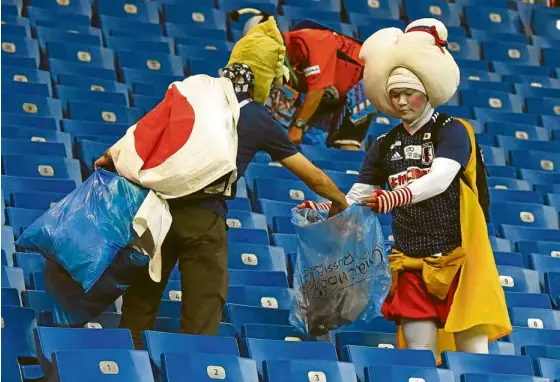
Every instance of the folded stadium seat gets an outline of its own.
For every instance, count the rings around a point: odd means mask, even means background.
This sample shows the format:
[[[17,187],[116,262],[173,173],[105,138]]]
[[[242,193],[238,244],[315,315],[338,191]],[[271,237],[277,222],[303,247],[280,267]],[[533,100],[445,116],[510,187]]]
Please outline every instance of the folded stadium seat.
[[[39,327],[34,330],[34,338],[38,353],[38,357],[42,370],[47,378],[51,375],[53,368],[51,361],[53,353],[58,351],[113,350],[133,350],[132,338],[129,330],[123,329],[113,329],[95,330],[47,327]]]
[[[516,350],[516,354],[521,354],[521,349],[523,346],[534,345],[541,345],[560,346],[560,331],[547,329],[536,330],[531,328],[520,327],[516,327],[508,337],[509,342],[513,343]]]
[[[252,208],[249,199],[246,197],[242,197],[236,196],[236,198],[231,200],[226,200],[226,203],[229,210],[233,210],[244,211],[252,212]]]
[[[39,67],[38,66],[40,62],[39,49],[37,40],[23,37],[6,35],[2,35],[2,54],[3,58],[7,56],[12,56],[15,58],[21,57],[24,58],[32,58],[35,62],[35,67]],[[8,65],[8,62],[4,63]]]
[[[227,234],[229,243],[245,243],[250,244],[269,245],[269,239],[267,231],[260,229],[237,229],[233,230],[228,230]]]
[[[286,254],[288,254],[297,252],[298,241],[297,240],[297,235],[289,234],[273,233],[271,236],[272,241],[272,245],[283,248]]]
[[[230,286],[228,294],[227,303],[239,304],[240,305],[254,306],[271,309],[280,309],[289,310],[291,307],[291,294],[287,288],[273,287],[258,287],[252,286],[248,287],[240,286]]]
[[[233,44],[227,41],[227,31],[224,29],[212,29],[203,27],[199,27],[196,25],[183,25],[170,23],[166,23],[165,26],[168,35],[176,40],[177,45],[191,45],[203,48],[207,50],[220,50],[231,51]]]
[[[544,358],[559,360],[560,358],[560,347],[556,346],[536,345],[529,345],[525,346],[522,346],[521,350],[523,355],[529,356],[531,359]]]
[[[460,69],[467,69],[483,71],[489,71],[489,67],[490,63],[488,60],[473,60],[456,58],[455,60]]]
[[[1,142],[4,146],[3,154],[8,155],[35,155],[42,156],[65,157],[69,154],[69,151],[65,144],[60,142],[47,142],[35,141],[24,139],[16,139],[2,138]]]
[[[323,199],[306,186],[302,181],[283,179],[269,179],[257,178],[255,181],[255,200],[260,199],[266,199],[292,203],[294,207],[305,200],[323,201]]]
[[[269,382],[276,382],[302,380],[326,380],[334,382],[357,382],[354,365],[347,363],[328,360],[302,360],[292,359],[290,360],[270,360],[264,361],[263,368],[263,373],[264,381]]]
[[[535,270],[539,273],[539,277],[542,285],[545,285],[542,282],[544,279],[544,274],[547,272],[560,272],[560,258],[554,257],[547,254],[538,254],[534,253],[529,256],[530,258],[531,268]]]
[[[86,65],[95,68],[110,69],[114,69],[114,55],[111,49],[95,46],[74,44],[58,42],[49,42],[47,45],[47,53],[49,58],[66,61],[70,63]]]
[[[294,326],[282,325],[258,324],[253,323],[251,324],[246,324],[241,327],[240,338],[242,339],[247,338],[268,339],[273,340],[296,341],[316,341],[316,339],[308,336],[299,331]]]
[[[490,30],[494,32],[505,33],[518,33],[520,30],[520,20],[517,12],[504,8],[487,7],[478,5],[470,5],[464,7],[464,14],[466,23],[470,28],[486,30]]]
[[[548,70],[546,75],[540,74],[535,75],[519,74],[509,74],[503,75],[503,81],[510,83],[527,83],[532,86],[539,87],[557,87],[558,84],[560,84],[559,80],[549,77]]]
[[[520,267],[501,266],[497,266],[499,274],[500,281],[505,291],[510,292],[533,293],[540,293],[541,290],[537,272],[533,270],[518,268]]]
[[[69,103],[75,100],[79,100],[80,102],[96,104],[105,104],[117,106],[128,107],[129,105],[127,94],[121,93],[115,93],[103,91],[91,91],[91,90],[75,88],[67,86],[57,85],[55,89],[60,100],[64,111],[67,111]]]
[[[318,147],[306,145],[300,145],[300,150],[302,154],[311,160],[331,160],[340,161],[355,162],[362,163],[365,158],[365,151],[352,151]]]
[[[84,0],[74,1],[62,4],[56,3],[46,0],[30,0],[25,4],[32,6],[66,14],[77,14],[86,15],[90,17],[92,16],[91,2],[88,0]]]
[[[555,141],[541,141],[533,140],[517,139],[513,137],[509,137],[497,135],[497,139],[500,147],[506,151],[517,150],[527,150],[547,152],[556,153],[560,150],[560,143]]]
[[[556,9],[534,7],[532,14],[532,28],[534,33],[541,36],[546,36],[552,39],[560,39],[560,32],[557,27],[558,17],[558,13]]]
[[[545,195],[545,204],[546,204],[553,207],[557,209],[557,211],[560,211],[560,194],[558,193],[549,193]]]
[[[401,121],[400,119],[383,115],[384,114],[376,114],[378,115],[374,115],[372,122],[373,123],[383,124],[390,125],[394,127],[398,125]]]
[[[210,4],[185,2],[183,3],[165,4],[163,8],[163,14],[166,23],[172,23],[181,24],[187,27],[194,29],[226,30],[226,19],[225,14],[223,11],[212,8]]]
[[[291,217],[285,216],[275,216],[272,220],[272,232],[274,233],[289,234],[294,234],[296,233],[293,225],[291,221]]]
[[[102,122],[93,122],[63,119],[62,124],[62,129],[74,137],[95,136],[101,136],[122,137],[130,126],[129,124],[106,123]]]
[[[2,287],[1,290],[1,305],[2,307],[7,306],[12,306],[21,307],[21,303],[19,295],[17,289],[13,288]]]
[[[502,355],[489,355],[455,352],[442,352],[442,366],[454,372],[456,381],[462,381],[461,376],[466,373],[489,373],[513,375],[524,375],[531,376],[533,375],[531,362],[530,358],[522,356]],[[502,377],[508,378],[507,375]]]
[[[332,161],[325,161],[317,160],[312,162],[318,167],[324,170],[328,170],[333,171],[345,173],[347,174],[358,175],[359,171],[362,165],[356,162]]]
[[[557,129],[560,122],[560,116],[545,115],[541,115],[542,126],[551,130]],[[556,139],[559,140],[560,140],[560,139]]]
[[[225,48],[227,47],[221,47],[216,49],[215,50],[213,46],[209,46],[208,49],[206,47],[197,45],[183,45],[181,44],[177,46],[177,54],[187,61],[191,60],[201,60],[206,59],[216,61],[221,61],[227,63],[230,55],[230,51]]]
[[[291,20],[294,25],[301,21],[308,19],[313,19],[320,23],[327,22],[336,22],[340,23],[341,19],[340,11],[334,11],[323,8],[318,8],[310,7],[311,1],[306,6],[302,6],[302,4],[298,4],[298,6],[284,5],[282,8],[283,14],[287,19]],[[325,0],[321,1],[324,2]]]
[[[71,157],[71,138],[69,134],[58,131],[32,127],[23,127],[20,125],[13,125],[3,124],[3,137],[21,140],[25,140],[39,142],[59,142],[64,144],[67,149],[67,155]]]
[[[476,119],[483,123],[490,121],[501,122],[506,122],[524,124],[535,125],[539,125],[539,118],[537,115],[526,113],[514,113],[495,109],[474,107],[474,114]]]
[[[282,271],[263,271],[255,272],[250,270],[229,269],[229,282],[230,286],[252,286],[275,287],[287,288],[288,286],[286,275],[286,272]]]
[[[102,156],[106,149],[107,149],[112,145],[109,143],[104,143],[92,141],[85,139],[81,139],[78,143],[77,152],[77,156],[80,160],[87,171],[85,171],[84,176],[85,177],[89,176],[91,172],[93,172],[93,167],[95,160]]]
[[[547,294],[541,293],[530,293],[510,292],[506,291],[505,293],[506,303],[508,307],[513,308],[521,307],[522,308],[547,309],[549,310],[553,308],[552,307],[550,302],[550,298]]]
[[[498,33],[487,30],[470,28],[470,34],[473,39],[483,43],[497,42],[502,43],[518,43],[527,44],[528,40],[527,36],[522,34],[510,33]],[[507,59],[508,61],[510,58],[508,54]]]
[[[133,4],[129,3],[122,4],[122,3],[109,0],[97,0],[96,5],[99,15],[109,16],[123,19],[129,21],[141,22],[146,23],[159,24],[159,3],[149,3],[137,2]],[[105,27],[105,26],[102,22],[102,26]]]
[[[517,246],[520,252],[527,254],[535,253],[547,255],[554,257],[560,257],[560,242],[556,242],[550,241],[551,242],[541,241],[528,241],[518,241]]]
[[[163,36],[158,38],[160,40],[146,39],[142,37],[137,38],[129,37],[106,37],[107,47],[117,52],[124,51],[133,51],[148,52],[168,54],[173,54],[174,50],[173,45],[171,40]]]
[[[301,8],[305,8],[313,10],[325,10],[331,12],[336,12],[341,13],[341,3],[337,0],[315,0],[311,1],[307,0],[291,0],[288,2],[290,6]]]
[[[2,367],[4,370],[4,361],[10,357],[14,358],[16,367],[18,366],[17,357],[21,357],[36,358],[36,352],[33,337],[33,331],[37,326],[35,313],[32,309],[13,306],[2,306],[2,334],[3,338],[1,349],[3,354],[2,359]],[[2,371],[3,379],[7,377],[9,381],[16,381],[21,380],[21,376],[19,367],[17,367],[17,378],[9,379],[11,374],[6,372],[9,370]]]
[[[506,159],[504,150],[495,147],[487,146],[481,146],[483,152],[484,162],[488,165],[502,166],[506,166]]]
[[[25,192],[32,191],[43,192],[68,193],[72,191],[76,188],[76,182],[70,180],[35,178],[8,176],[3,175],[1,180],[4,202],[9,205],[10,201],[10,197],[11,193],[24,191]],[[2,241],[4,241],[4,237],[3,235]]]
[[[1,279],[2,287],[9,288],[13,288],[17,290],[19,294],[25,291],[25,284],[23,270],[17,267],[13,267],[1,266]]]
[[[536,47],[541,49],[546,48],[556,48],[560,47],[560,40],[536,35],[532,35],[531,38],[532,45]]]
[[[439,20],[447,26],[453,27],[457,27],[461,26],[460,14],[457,5],[453,4],[450,4],[443,0],[433,0],[411,1],[409,0],[405,2],[406,17],[410,20],[416,20],[424,18],[434,18]]]
[[[549,115],[556,116],[560,115],[560,98],[526,98],[527,112],[537,114],[544,114]]]
[[[134,18],[126,18],[115,16],[100,14],[100,24],[102,28],[104,36],[108,37],[112,36],[117,37],[137,37],[143,39],[150,39],[153,37],[163,36],[163,31],[162,27],[158,22],[154,23],[147,21],[140,21]],[[124,7],[122,9],[124,13]]]
[[[213,77],[217,77],[221,75],[221,71],[227,63],[226,61],[217,60],[189,59],[188,62],[188,71],[189,75],[205,74]]]
[[[365,377],[364,382],[387,381],[426,381],[449,382],[455,382],[455,377],[453,372],[449,370],[426,367],[398,366],[393,366],[381,365],[379,366],[370,366],[365,368]]]
[[[182,304],[167,300],[162,300],[162,306],[166,303],[171,303],[178,307],[176,316],[174,313],[173,315],[179,318],[159,317],[159,312],[154,325],[154,330],[159,332],[176,333],[181,333],[180,324],[180,310]],[[217,336],[224,337],[235,337],[236,333],[236,329],[234,325],[227,323],[221,322],[218,331]]]
[[[30,225],[46,211],[38,210],[26,209],[9,207],[6,209],[8,221],[10,225],[14,230],[14,235],[17,237]]]
[[[259,229],[267,231],[268,229],[266,218],[264,215],[246,211],[229,210],[227,217],[227,224],[229,229],[237,229],[241,228],[250,229]]]
[[[335,338],[334,342],[338,353],[341,354],[344,348],[349,345],[364,346],[378,348],[384,348],[393,349],[397,348],[397,337],[395,333],[383,333],[345,330],[337,332],[334,336]]]
[[[520,203],[527,203],[542,204],[543,200],[542,195],[538,192],[534,191],[514,190],[508,190],[491,188],[489,190],[490,196],[490,200],[494,203],[505,203],[509,202]]]
[[[137,122],[142,116],[142,112],[138,109],[108,104],[95,104],[84,102],[68,102],[68,109],[70,118],[79,120],[99,122],[122,123],[126,123],[131,125]]]
[[[236,187],[236,198],[248,198],[247,189],[247,183],[245,177],[243,176],[237,180]]]
[[[506,78],[512,80],[515,82],[528,82],[523,80],[527,79],[520,76],[529,76],[542,78],[546,78],[550,76],[550,69],[543,66],[527,65],[518,64],[510,62],[495,61],[491,61],[492,68],[495,72],[500,74]],[[511,79],[506,76],[512,76]]]
[[[544,272],[544,289],[549,296],[552,301],[555,308],[558,309],[560,306],[560,272]]]
[[[299,179],[292,173],[287,169],[283,167],[279,167],[266,164],[258,163],[249,163],[244,175],[247,181],[247,185],[249,196],[253,198],[256,202],[255,191],[255,181],[258,179],[272,179],[287,180],[298,181]],[[268,161],[270,158],[268,155]]]
[[[226,379],[235,382],[241,381],[254,382],[259,382],[255,361],[248,359],[238,357],[234,355],[205,354],[199,353],[183,353],[171,352],[161,354],[161,375],[163,380],[170,381],[180,380],[186,375],[195,380],[214,379]]]
[[[548,380],[558,380],[560,377],[560,360],[554,359],[540,358],[536,358],[538,359],[534,359],[535,369],[535,374],[536,374],[545,378],[548,378]]]
[[[513,85],[515,86],[516,93],[525,98],[536,98],[540,97],[555,98],[560,98],[560,89],[552,87],[535,86],[531,84],[523,83]]]
[[[54,303],[51,296],[47,292],[43,290],[26,290],[21,293],[23,304],[23,306],[31,308],[34,310],[36,315],[39,319],[39,323],[42,324],[41,320],[45,313],[46,312],[52,312]]]
[[[407,27],[404,21],[398,19],[394,19],[372,18],[366,13],[352,13],[348,15],[353,26],[357,26],[358,30],[358,35],[361,36],[360,40],[365,40],[370,36],[381,29],[394,27],[403,30]]]
[[[178,76],[162,74],[154,71],[125,68],[120,70],[122,71],[124,81],[134,93],[163,97],[170,84],[176,81],[181,81],[185,79],[185,75]]]
[[[536,151],[529,151],[513,150],[510,152],[511,164],[519,168],[535,170],[556,171],[560,170],[560,154]]]
[[[508,266],[519,267],[523,268],[524,265],[522,255],[518,253],[502,252],[494,252],[494,258],[496,265],[504,266]]]
[[[541,241],[560,242],[560,230],[552,229],[543,229],[539,228],[523,227],[507,225],[502,225],[502,232],[505,238],[516,242],[521,241]]]
[[[495,41],[491,42],[482,42],[482,49],[485,59],[495,61],[503,62],[515,65],[531,65],[540,66],[539,57],[540,52],[537,48],[529,46],[525,43],[521,42],[501,42],[498,44]],[[504,73],[497,69],[496,72]]]
[[[488,71],[465,68],[461,69],[461,79],[471,81],[484,81],[501,82],[502,78],[499,74],[495,73],[489,73]]]
[[[371,1],[366,2],[358,0],[346,0],[344,3],[344,8],[349,14],[350,21],[355,22],[352,16],[357,16],[362,15],[366,18],[399,20],[400,16],[400,9],[401,1],[391,1],[387,0]],[[361,36],[365,39],[370,36]],[[385,26],[380,27],[385,29]]]
[[[436,367],[433,353],[429,350],[395,349],[379,348],[350,345],[343,349],[341,360],[346,362],[350,362],[354,364],[359,382],[366,381],[364,370],[366,367],[379,366],[390,366],[425,367],[434,368]]]
[[[536,329],[549,329],[556,330],[559,328],[560,318],[560,312],[549,309],[524,308],[518,307],[516,308],[508,308],[509,315],[512,325],[516,327],[524,327]]]
[[[241,348],[242,355],[251,358],[257,362],[257,368],[259,375],[263,376],[263,362],[271,360],[286,359],[311,360],[317,360],[338,361],[337,355],[334,345],[328,342],[299,342],[275,340],[257,339],[242,339]]]
[[[520,97],[506,92],[479,90],[463,90],[460,92],[461,98],[461,104],[467,106],[478,108],[489,108],[508,112],[521,113],[522,111],[522,103]]]
[[[263,199],[259,199],[258,204],[260,212],[266,216],[267,223],[269,228],[272,228],[273,224],[273,218],[278,217],[291,217],[292,210],[296,205],[292,202],[281,202],[273,200]]]
[[[64,60],[54,59],[49,59],[48,62],[49,69],[52,79],[57,79],[59,75],[64,74],[76,75],[112,81],[116,81],[117,77],[114,68],[108,69],[93,67],[87,64],[79,63],[72,63]]]
[[[3,81],[8,82],[38,83],[47,85],[49,89],[49,92],[52,92],[51,80],[48,72],[40,70],[27,68],[5,66],[4,64],[1,75]]]
[[[60,101],[52,98],[37,96],[32,94],[17,94],[3,93],[4,97],[4,101],[2,103],[2,113],[10,113],[44,117],[53,117],[56,121],[60,121],[62,118],[62,110]]]
[[[102,350],[89,350],[57,351],[52,353],[53,378],[60,380],[73,380],[77,378],[84,381],[97,381],[101,382],[114,380],[115,374],[124,379],[131,382],[152,382],[154,381],[148,353],[142,350],[124,350],[119,349],[111,350],[104,349]]]
[[[21,94],[23,95],[28,94],[45,97],[52,97],[52,94],[48,85],[40,83],[21,82],[7,81],[3,81],[1,89],[2,93]]]
[[[21,13],[22,7],[22,2],[11,1],[7,0],[9,1],[4,1],[2,4],[2,16],[7,15],[15,17],[20,16],[22,12]]]
[[[41,254],[37,253],[26,253],[18,252],[14,254],[14,265],[22,269],[24,275],[24,279],[25,283],[27,289],[32,290],[30,279],[31,273],[36,272],[43,272],[46,260]]]
[[[462,82],[459,87],[460,90],[464,90],[468,89],[475,90],[497,91],[506,92],[511,92],[512,88],[510,84],[500,82],[492,81],[486,81],[478,80],[480,81],[473,80],[475,81],[471,80],[466,82]]]
[[[231,243],[228,247],[228,253],[229,261],[228,265],[229,269],[264,271],[275,271],[286,272],[286,263],[284,251],[280,248],[262,245],[256,245],[235,243]]]
[[[549,141],[549,135],[547,130],[543,128],[531,125],[527,125],[514,123],[503,123],[490,121],[485,123],[488,133],[495,135],[501,135],[510,137],[514,137],[520,140]]]
[[[25,68],[30,69],[38,69],[39,63],[32,57],[22,56],[18,56],[2,51],[1,57],[3,64],[8,66]]]
[[[185,75],[185,71],[184,68],[185,64],[182,57],[159,53],[141,53],[129,51],[117,53],[118,64],[120,68],[128,68],[155,72],[168,75],[172,75],[180,77]]]
[[[289,325],[289,310],[271,309],[226,303],[224,313],[226,321],[236,326],[239,331],[241,327],[246,324],[284,325],[285,326]]]
[[[65,29],[82,26],[91,26],[91,16],[83,14],[68,12],[62,12],[58,9],[49,9],[33,6],[26,7],[27,16],[33,26],[40,26],[61,28]]]
[[[101,30],[97,28],[91,27],[86,31],[75,31],[71,32],[67,30],[43,27],[38,26],[36,29],[39,46],[44,53],[48,43],[65,42],[72,44],[79,45],[102,46],[102,39]]]

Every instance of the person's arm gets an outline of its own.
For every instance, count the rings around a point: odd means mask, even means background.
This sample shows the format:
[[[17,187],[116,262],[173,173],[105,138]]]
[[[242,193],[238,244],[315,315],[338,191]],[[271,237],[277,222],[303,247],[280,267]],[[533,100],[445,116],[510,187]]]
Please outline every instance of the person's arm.
[[[288,134],[292,142],[297,144],[301,143],[304,129],[308,122],[317,110],[320,104],[325,91],[325,88],[310,90],[306,95],[303,104],[296,112],[296,117],[288,130]]]
[[[281,164],[293,173],[305,183],[308,187],[321,196],[332,201],[332,209],[331,214],[336,214],[348,207],[345,195],[339,189],[333,181],[321,170],[313,164],[304,156],[300,152],[294,155],[280,160]]]

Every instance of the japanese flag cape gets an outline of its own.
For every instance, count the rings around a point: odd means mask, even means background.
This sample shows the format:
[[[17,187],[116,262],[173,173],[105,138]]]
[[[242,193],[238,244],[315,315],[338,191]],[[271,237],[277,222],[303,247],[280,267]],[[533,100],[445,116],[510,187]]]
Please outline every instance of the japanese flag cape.
[[[163,199],[169,199],[181,197],[200,191],[208,193],[230,196],[233,183],[236,179],[237,129],[240,107],[229,79],[212,77],[205,75],[197,75],[171,84],[162,102],[128,130],[124,137],[110,148],[110,153],[119,174],[129,180],[154,191]],[[223,178],[223,182],[215,183]]]
[[[166,199],[170,199],[187,196],[199,191],[205,194],[231,196],[233,184],[237,177],[236,163],[237,149],[237,124],[240,108],[230,80],[223,78],[215,78],[205,75],[196,75],[170,85],[162,102],[134,125],[130,127],[124,137],[108,150],[120,176],[151,190],[134,219],[133,224],[135,232],[141,237],[146,231],[150,232],[155,249],[149,268],[150,277],[159,283],[161,272],[161,247],[171,225],[172,219]]]

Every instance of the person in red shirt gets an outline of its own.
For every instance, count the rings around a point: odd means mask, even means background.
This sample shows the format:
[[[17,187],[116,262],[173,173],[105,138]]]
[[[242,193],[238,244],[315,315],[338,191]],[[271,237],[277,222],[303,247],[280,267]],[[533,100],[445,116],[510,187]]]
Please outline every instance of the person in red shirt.
[[[371,122],[372,115],[354,122],[350,119],[351,113],[346,108],[348,92],[360,82],[362,78],[364,63],[359,57],[361,43],[353,38],[340,34],[312,21],[302,21],[293,30],[283,34],[291,71],[291,80],[289,85],[299,92],[305,94],[304,101],[298,106],[293,120],[288,130],[289,138],[295,143],[301,143],[304,132],[311,126],[328,128],[327,146],[351,150],[359,150]],[[247,13],[258,13],[245,24],[243,34],[255,25],[266,20],[268,15],[252,9],[238,10],[237,15]]]

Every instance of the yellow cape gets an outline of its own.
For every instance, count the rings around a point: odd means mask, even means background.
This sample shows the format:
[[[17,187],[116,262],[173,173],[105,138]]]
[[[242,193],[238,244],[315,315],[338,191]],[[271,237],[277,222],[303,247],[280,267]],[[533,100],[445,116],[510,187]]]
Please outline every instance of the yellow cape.
[[[457,118],[465,126],[469,134],[472,149],[465,173],[469,186],[460,180],[460,208],[462,239],[462,246],[466,252],[466,259],[461,271],[458,285],[445,327],[438,332],[438,352],[437,357],[438,365],[441,361],[440,355],[442,351],[456,351],[453,333],[463,331],[478,325],[488,325],[488,341],[493,341],[511,333],[512,329],[505,300],[503,289],[499,281],[499,277],[487,231],[487,227],[483,212],[478,201],[478,192],[476,188],[476,156],[474,131],[469,122]],[[406,348],[406,343],[401,325],[399,325],[397,334],[398,348]]]

